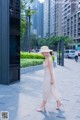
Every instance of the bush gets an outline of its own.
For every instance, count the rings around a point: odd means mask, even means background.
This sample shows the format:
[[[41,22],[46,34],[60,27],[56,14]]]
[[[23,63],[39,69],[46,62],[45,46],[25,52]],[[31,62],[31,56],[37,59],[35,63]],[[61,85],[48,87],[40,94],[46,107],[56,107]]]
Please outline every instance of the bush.
[[[32,66],[39,65],[43,63],[44,57],[42,54],[36,53],[30,53],[26,52],[22,52],[20,53],[21,63],[21,67],[25,67]],[[56,59],[54,58],[56,57],[52,56],[53,61]]]
[[[33,59],[44,59],[44,56],[42,54],[36,53],[32,53],[24,52],[20,52],[20,58],[24,58]],[[56,57],[52,56],[54,62],[55,59],[55,58]]]
[[[25,52],[21,52],[20,55],[21,58],[25,58],[38,59],[44,59],[44,56],[38,53],[31,53]]]
[[[54,58],[56,57],[52,56],[53,61],[56,59]]]
[[[43,63],[43,59],[21,59],[21,67],[25,67],[32,66],[39,65]]]

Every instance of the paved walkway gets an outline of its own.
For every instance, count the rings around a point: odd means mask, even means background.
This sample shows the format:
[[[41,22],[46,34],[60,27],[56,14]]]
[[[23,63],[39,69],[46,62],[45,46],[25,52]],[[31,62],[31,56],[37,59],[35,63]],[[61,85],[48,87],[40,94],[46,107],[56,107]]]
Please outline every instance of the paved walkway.
[[[58,88],[62,95],[62,99],[64,106],[65,107],[62,107],[60,111],[57,111],[55,108],[55,103],[54,99],[52,99],[48,102],[47,107],[47,111],[42,113],[37,112],[36,110],[39,106],[41,102],[42,98],[42,88],[43,74],[43,70],[36,71],[32,73],[22,74],[21,77],[21,82],[11,85],[8,86],[4,85],[0,85],[0,111],[9,111],[10,120],[34,120],[32,119],[41,120],[80,120],[80,62],[76,63],[74,60],[70,60],[66,59],[65,61],[65,65],[64,67],[60,66],[57,65],[57,66],[54,70],[57,84]]]

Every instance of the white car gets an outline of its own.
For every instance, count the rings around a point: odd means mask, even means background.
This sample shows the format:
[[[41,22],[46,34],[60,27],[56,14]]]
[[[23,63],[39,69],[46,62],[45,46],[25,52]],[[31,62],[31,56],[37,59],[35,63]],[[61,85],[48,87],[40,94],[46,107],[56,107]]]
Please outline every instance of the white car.
[[[71,58],[75,58],[75,50],[70,49],[72,50],[68,49],[70,50],[65,50],[64,53],[64,57]]]

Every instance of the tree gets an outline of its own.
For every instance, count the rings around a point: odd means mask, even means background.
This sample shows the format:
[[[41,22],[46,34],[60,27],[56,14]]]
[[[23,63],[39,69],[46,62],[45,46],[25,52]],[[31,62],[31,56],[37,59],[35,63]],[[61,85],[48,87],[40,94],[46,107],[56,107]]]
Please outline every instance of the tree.
[[[32,49],[36,49],[38,46],[38,39],[36,35],[34,34],[32,34],[31,36],[30,45],[31,50]]]
[[[47,44],[46,38],[38,38],[38,43],[39,47]]]
[[[26,30],[26,23],[25,19],[21,18],[21,24],[20,33],[21,39],[20,37],[21,41],[21,47],[22,49],[23,42],[24,34]]]
[[[57,50],[57,46],[59,41],[62,40],[64,40],[64,44],[66,48],[70,42],[71,44],[72,40],[70,37],[66,36],[52,36],[54,37],[40,39],[39,40],[38,42],[39,46],[46,45],[48,45],[51,49],[56,50]]]
[[[29,45],[30,43],[29,44],[30,32],[30,28],[31,24],[30,19],[32,15],[36,13],[36,11],[35,10],[31,10],[29,6],[30,6],[30,4],[35,0],[21,0],[21,48],[23,45],[26,49],[24,50],[28,50]]]

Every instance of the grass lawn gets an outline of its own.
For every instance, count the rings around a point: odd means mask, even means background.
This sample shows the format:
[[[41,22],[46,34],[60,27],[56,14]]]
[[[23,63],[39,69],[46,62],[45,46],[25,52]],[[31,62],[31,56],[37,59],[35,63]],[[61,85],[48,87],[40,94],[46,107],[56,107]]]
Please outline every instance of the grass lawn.
[[[20,66],[23,67],[33,66],[42,64],[43,63],[43,59],[20,59]]]

